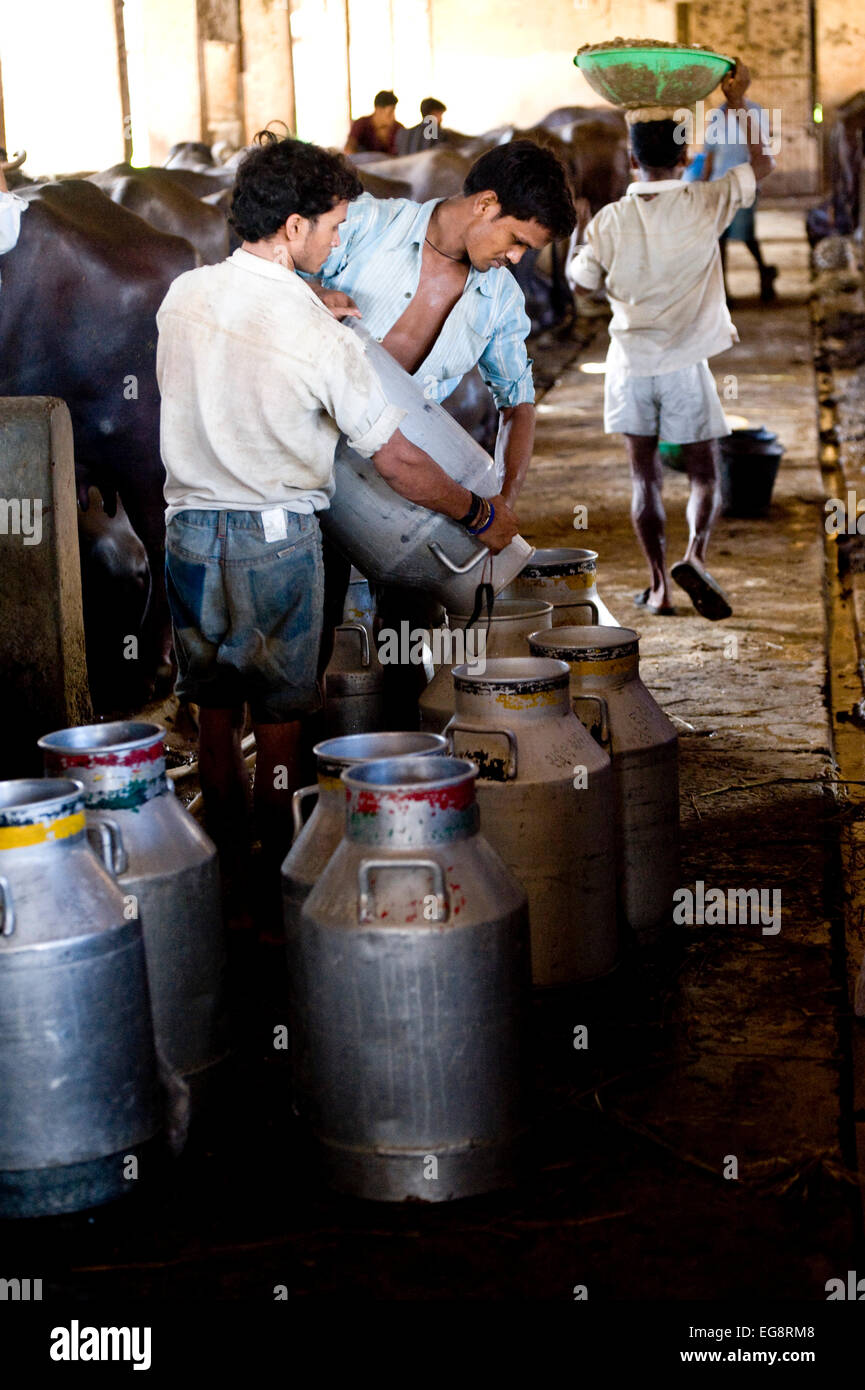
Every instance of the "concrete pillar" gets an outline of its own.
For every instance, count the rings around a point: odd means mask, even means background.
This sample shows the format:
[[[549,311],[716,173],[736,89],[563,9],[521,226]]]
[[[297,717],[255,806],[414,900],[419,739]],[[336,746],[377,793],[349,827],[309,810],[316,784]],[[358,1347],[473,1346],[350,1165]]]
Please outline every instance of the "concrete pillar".
[[[247,142],[272,120],[283,120],[293,132],[296,128],[295,102],[288,3],[280,4],[270,0],[242,0],[240,9],[243,43],[243,77],[246,135]]]
[[[135,77],[130,79],[134,130],[143,122],[149,133],[148,157],[153,164],[163,164],[170,148],[175,142],[201,139],[201,105],[196,0],[135,0],[139,13],[136,37],[140,39],[140,49],[135,55]],[[126,31],[132,59],[131,15],[127,15]]]
[[[77,511],[72,430],[68,408],[62,400],[49,397],[0,398],[0,659],[3,671],[0,696],[0,778],[37,774],[41,765],[35,740],[49,730],[87,722],[92,718],[86,666],[77,528]]]

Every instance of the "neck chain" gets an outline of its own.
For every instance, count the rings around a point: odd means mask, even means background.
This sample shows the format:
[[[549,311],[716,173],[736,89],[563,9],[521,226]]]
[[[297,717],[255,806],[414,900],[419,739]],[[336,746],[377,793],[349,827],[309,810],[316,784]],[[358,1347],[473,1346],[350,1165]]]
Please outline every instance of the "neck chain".
[[[443,251],[432,243],[427,235],[425,239],[426,244],[430,245],[432,249],[440,255],[457,263],[465,263],[465,252],[460,256],[454,256]]]

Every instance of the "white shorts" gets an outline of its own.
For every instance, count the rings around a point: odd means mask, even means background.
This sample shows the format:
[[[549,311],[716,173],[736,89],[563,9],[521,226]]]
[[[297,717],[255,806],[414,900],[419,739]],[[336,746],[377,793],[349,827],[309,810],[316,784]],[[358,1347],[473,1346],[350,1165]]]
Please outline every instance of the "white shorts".
[[[705,359],[700,362],[671,372],[652,376],[633,376],[626,367],[608,362],[605,380],[604,405],[605,432],[657,437],[669,443],[684,444],[709,440],[728,435],[730,431],[708,363]]]

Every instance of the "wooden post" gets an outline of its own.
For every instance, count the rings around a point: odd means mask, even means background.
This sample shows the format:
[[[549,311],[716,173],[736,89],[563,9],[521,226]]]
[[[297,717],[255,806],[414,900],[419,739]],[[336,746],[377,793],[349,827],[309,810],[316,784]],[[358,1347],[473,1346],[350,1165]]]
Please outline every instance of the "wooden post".
[[[291,29],[291,23],[292,5],[291,0],[285,0],[287,32],[288,54],[289,109],[289,123],[292,134],[296,136],[297,132],[297,113],[295,80],[293,56],[293,39]]]
[[[123,162],[130,163],[132,155],[132,124],[128,77],[127,57],[123,11],[124,0],[114,0],[115,27],[117,50],[118,76],[121,106],[122,122]]]
[[[92,711],[87,678],[77,526],[77,505],[71,420],[66,403],[51,397],[0,398],[0,574],[0,645],[3,651],[4,674],[0,689],[0,721],[6,734],[0,752],[0,777],[39,775],[40,763],[35,740],[49,730],[91,721]]]
[[[6,149],[5,119],[3,96],[2,71],[2,64],[0,64],[0,146]]]

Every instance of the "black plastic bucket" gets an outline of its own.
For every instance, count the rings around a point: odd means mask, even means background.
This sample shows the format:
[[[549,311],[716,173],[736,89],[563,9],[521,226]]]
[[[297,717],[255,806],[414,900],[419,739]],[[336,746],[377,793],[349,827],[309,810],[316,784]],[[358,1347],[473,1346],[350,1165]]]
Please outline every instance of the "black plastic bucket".
[[[739,517],[754,517],[765,516],[770,508],[773,489],[784,450],[774,433],[762,428],[736,430],[720,440],[719,471],[723,515]]]

